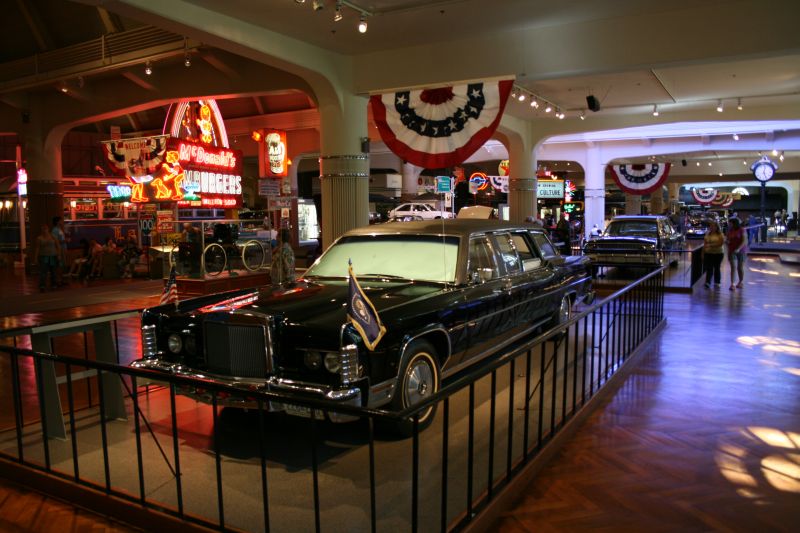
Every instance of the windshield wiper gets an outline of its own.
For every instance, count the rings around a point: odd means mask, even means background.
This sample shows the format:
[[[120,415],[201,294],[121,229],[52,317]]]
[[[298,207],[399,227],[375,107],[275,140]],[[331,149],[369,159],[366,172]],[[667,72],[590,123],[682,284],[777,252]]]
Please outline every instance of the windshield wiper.
[[[364,273],[362,274],[357,274],[358,277],[374,277],[391,279],[396,280],[408,280],[408,278],[401,276],[386,274],[372,273]]]

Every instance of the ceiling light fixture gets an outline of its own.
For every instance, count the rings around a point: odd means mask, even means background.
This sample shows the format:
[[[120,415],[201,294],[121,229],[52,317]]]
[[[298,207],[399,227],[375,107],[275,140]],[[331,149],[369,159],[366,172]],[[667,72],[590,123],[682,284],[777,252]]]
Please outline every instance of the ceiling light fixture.
[[[724,110],[722,100],[718,100],[718,104],[716,108],[716,111],[722,113]]]
[[[708,162],[708,166],[711,167],[712,166],[712,162]]]
[[[737,110],[742,111],[743,109],[741,98],[738,98],[737,101]]]
[[[522,102],[526,99],[526,94],[521,92],[518,97],[518,99],[521,103]]]
[[[558,110],[557,111],[556,116],[561,120],[563,120],[565,118],[565,114],[560,109]]]
[[[548,103],[545,108],[545,112],[548,113],[550,113],[552,110],[552,106]]]
[[[366,17],[366,15],[362,13],[360,17],[359,23],[358,26],[358,31],[363,34],[367,32],[368,27]]]
[[[312,5],[313,10],[315,11],[319,11],[323,9],[325,7],[324,0],[313,0]]]
[[[777,156],[778,154],[778,153],[777,149],[773,149],[771,153],[772,153],[773,156]]]
[[[581,112],[579,116],[580,120],[585,120],[585,113],[582,109]]]
[[[785,152],[781,151],[779,157],[779,161],[783,162],[784,160],[784,153]]]
[[[334,21],[337,22],[341,21],[343,19],[342,8],[342,4],[341,0],[340,0],[336,2],[336,7],[334,17]]]
[[[151,75],[153,71],[151,62],[148,60],[146,63],[145,70],[145,74],[149,76],[150,75]]]
[[[653,110],[652,114],[654,117],[658,117],[660,113],[656,104],[653,105]]]
[[[738,141],[739,139],[739,135],[736,133],[734,133],[733,136],[732,135],[734,141]]]
[[[185,67],[187,67],[187,68],[191,66],[191,59],[189,54],[187,53],[185,54],[184,63]]]
[[[743,160],[742,163],[743,165],[747,165],[747,161],[745,160]]]
[[[530,102],[530,106],[534,108],[538,108],[539,106],[538,101],[534,98],[532,98]]]

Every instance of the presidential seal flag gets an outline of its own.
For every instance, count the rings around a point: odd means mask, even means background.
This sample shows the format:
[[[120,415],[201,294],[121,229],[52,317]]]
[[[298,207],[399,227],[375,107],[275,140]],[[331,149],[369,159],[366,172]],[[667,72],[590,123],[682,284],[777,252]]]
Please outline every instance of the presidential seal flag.
[[[352,266],[350,262],[348,266],[349,278],[349,292],[347,306],[347,311],[348,321],[354,326],[361,336],[365,344],[370,351],[374,350],[386,331],[386,329],[381,322],[377,312],[358,282],[355,275]]]

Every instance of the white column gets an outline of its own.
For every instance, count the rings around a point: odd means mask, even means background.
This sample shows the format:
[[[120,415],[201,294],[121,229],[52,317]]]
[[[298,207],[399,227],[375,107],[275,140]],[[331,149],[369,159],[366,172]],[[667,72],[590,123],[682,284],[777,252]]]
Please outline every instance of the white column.
[[[584,191],[585,199],[585,222],[584,226],[585,236],[588,238],[592,229],[596,224],[599,229],[604,229],[605,207],[605,165],[602,159],[599,147],[588,147],[586,154],[586,158],[584,167],[585,175],[585,187]]]
[[[423,168],[407,162],[403,162],[401,171],[402,173],[402,196],[412,198],[417,195],[419,186],[418,181],[420,175]]]
[[[321,159],[320,172],[322,200],[322,243],[325,248],[346,231],[368,224],[369,164],[369,154],[361,153],[362,139],[367,138],[367,98],[348,94],[342,94],[338,100],[338,105],[330,103],[320,105],[321,127]]]
[[[664,194],[663,187],[659,187],[656,191],[653,191],[650,195],[650,208],[651,214],[661,214],[664,210]]]
[[[509,135],[508,139],[509,145],[509,190],[508,194],[509,210],[509,220],[516,223],[523,222],[529,216],[536,216],[537,210],[537,205],[535,167],[535,161],[533,153],[533,146],[523,141],[522,136]]]

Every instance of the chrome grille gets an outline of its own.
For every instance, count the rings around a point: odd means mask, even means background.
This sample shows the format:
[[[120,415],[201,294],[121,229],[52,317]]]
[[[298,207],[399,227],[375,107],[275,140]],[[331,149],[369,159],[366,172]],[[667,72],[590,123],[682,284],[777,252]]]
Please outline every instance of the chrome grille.
[[[340,372],[343,385],[348,385],[358,380],[359,375],[358,362],[358,351],[356,346],[352,345],[348,345],[343,348],[340,354],[341,369]]]
[[[154,358],[157,354],[156,325],[147,325],[141,327],[142,354],[144,358]]]
[[[269,354],[267,350],[265,327],[260,325],[237,325],[214,322],[205,322],[205,346],[206,360],[208,371],[216,374],[240,377],[258,378],[266,377],[271,369],[269,363]]]

